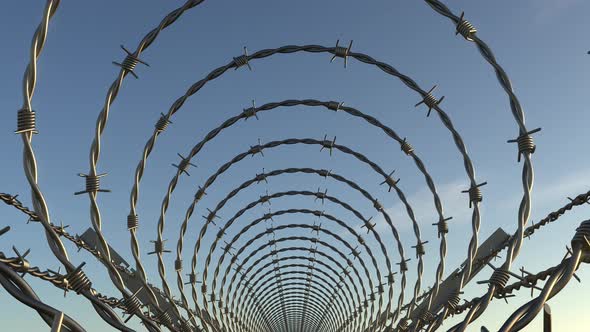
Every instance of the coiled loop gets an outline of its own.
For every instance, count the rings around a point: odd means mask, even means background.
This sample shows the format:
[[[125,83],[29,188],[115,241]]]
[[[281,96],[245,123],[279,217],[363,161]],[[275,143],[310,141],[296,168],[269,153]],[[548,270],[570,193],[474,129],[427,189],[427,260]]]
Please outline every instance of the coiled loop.
[[[27,109],[22,109],[17,112],[17,130],[14,132],[17,134],[29,132],[33,132],[31,133],[36,134],[39,132],[36,129],[36,115],[35,111]]]
[[[477,30],[473,25],[473,24],[468,21],[464,19],[464,12],[462,12],[456,27],[456,31],[455,35],[460,34],[467,40],[470,41],[474,41],[473,37]]]
[[[82,262],[82,264],[72,271],[65,276],[69,288],[79,294],[86,290],[90,289],[92,284],[89,279],[82,270],[82,267],[86,264]]]
[[[127,216],[127,226],[128,230],[137,229],[139,224],[139,219],[137,214],[131,214]]]

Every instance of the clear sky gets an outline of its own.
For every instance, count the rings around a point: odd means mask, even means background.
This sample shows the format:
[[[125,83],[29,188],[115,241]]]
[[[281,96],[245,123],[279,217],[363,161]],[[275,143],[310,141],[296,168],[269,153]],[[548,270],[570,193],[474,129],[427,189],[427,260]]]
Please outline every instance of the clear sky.
[[[454,26],[421,1],[261,1],[208,1],[184,14],[175,24],[165,30],[141,58],[152,66],[137,66],[138,80],[128,77],[114,105],[104,137],[98,172],[108,172],[101,185],[113,192],[99,195],[104,231],[111,245],[132,262],[126,223],[133,173],[156,120],[192,84],[240,54],[244,45],[250,52],[287,45],[334,45],[338,38],[344,43],[354,39],[353,50],[387,63],[413,78],[425,90],[437,83],[436,96],[447,96],[441,105],[464,138],[476,169],[477,180],[489,182],[483,189],[481,239],[500,227],[512,234],[516,228],[518,203],[522,194],[515,145],[505,143],[518,134],[507,99],[492,70],[473,45],[454,33]],[[177,152],[185,155],[206,133],[256,100],[257,105],[289,99],[337,100],[375,117],[410,141],[435,179],[447,215],[454,217],[450,230],[447,273],[465,259],[471,228],[467,196],[460,193],[469,183],[450,135],[436,116],[427,117],[424,107],[413,109],[420,96],[376,68],[350,59],[346,70],[340,58],[330,64],[330,54],[296,53],[252,61],[253,70],[231,70],[207,85],[185,103],[157,144],[147,165],[138,206],[141,224],[138,234],[149,280],[160,286],[155,257],[145,255],[153,249],[160,204],[178,161]],[[588,14],[590,2],[581,0],[455,1],[446,3],[457,14],[463,10],[509,74],[525,111],[528,128],[544,128],[535,138],[538,148],[533,157],[535,169],[532,220],[537,220],[567,203],[567,198],[589,190],[587,139],[590,50]],[[119,69],[110,63],[124,59],[120,43],[133,50],[142,37],[183,1],[63,1],[50,25],[47,43],[39,62],[38,83],[33,100],[40,133],[33,140],[39,167],[39,181],[54,221],[70,225],[69,232],[81,234],[90,224],[87,197],[72,194],[83,189],[84,181],[75,174],[88,172],[88,154],[96,120],[107,90]],[[292,138],[338,137],[337,142],[365,154],[388,171],[394,169],[422,227],[422,238],[428,240],[424,285],[432,285],[438,252],[433,201],[413,163],[399,151],[399,145],[367,124],[344,114],[298,107],[262,113],[259,120],[241,121],[207,145],[193,161],[199,168],[190,170],[191,177],[182,177],[170,205],[165,232],[169,250],[175,247],[179,225],[196,189],[222,164],[257,143]],[[0,192],[19,194],[24,204],[31,207],[30,192],[22,168],[22,142],[13,132],[22,97],[21,81],[28,59],[31,38],[43,12],[44,1],[8,1],[0,12],[2,48],[0,66],[0,149],[2,157]],[[336,151],[332,157],[317,146],[280,147],[244,161],[223,175],[198,206],[189,226],[185,257],[192,248],[204,214],[232,189],[264,168],[310,167],[331,169],[348,177],[374,193],[393,216],[409,256],[415,240],[399,199],[379,185],[381,178],[365,165]],[[578,223],[588,218],[589,207],[579,207],[526,242],[513,267],[536,271],[559,263]],[[332,181],[302,175],[286,176],[249,189],[231,201],[219,214],[225,219],[262,194],[294,189],[315,191],[318,186],[357,207],[367,217],[373,214],[372,206],[359,195]],[[0,208],[1,225],[11,225],[12,231],[0,238],[0,249],[8,255],[12,245],[31,250],[31,265],[57,270],[58,262],[49,251],[40,224],[25,224],[26,217],[4,204]],[[574,281],[551,302],[557,331],[589,331],[590,319],[587,315],[590,273],[581,265],[581,284]],[[43,300],[65,311],[92,332],[107,329],[87,301],[70,294],[64,299],[60,290],[27,278]],[[0,304],[3,328],[31,331],[46,329],[42,320],[27,307],[14,300],[2,289]],[[530,296],[527,289],[507,304],[495,299],[486,313],[473,325],[474,332],[483,324],[493,331]],[[66,243],[73,262],[87,261],[86,269],[98,290],[112,296],[121,296],[109,282],[105,269],[91,256]],[[271,208],[304,207],[323,208],[309,199],[283,199]],[[473,284],[466,288],[466,299],[482,294],[486,287]],[[326,211],[343,218],[351,217],[343,210],[326,203]],[[279,222],[314,223],[312,218],[286,217]],[[243,219],[259,218],[266,210],[258,207]],[[539,318],[525,331],[541,331]],[[169,254],[168,275],[173,275],[173,254]],[[491,272],[485,269],[475,280],[485,279]],[[410,276],[406,294],[411,294],[414,280]],[[410,275],[415,273],[415,259],[410,264]],[[382,219],[377,228],[386,233]],[[215,236],[208,234],[207,247]]]

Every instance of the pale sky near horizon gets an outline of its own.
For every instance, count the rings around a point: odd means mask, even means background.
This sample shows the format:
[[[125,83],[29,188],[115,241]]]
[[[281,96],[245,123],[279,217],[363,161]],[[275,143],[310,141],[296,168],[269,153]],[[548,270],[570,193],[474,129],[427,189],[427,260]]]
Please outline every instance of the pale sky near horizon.
[[[465,140],[479,180],[489,182],[483,189],[481,241],[499,227],[511,234],[515,231],[518,205],[522,192],[515,144],[505,144],[518,133],[507,98],[490,67],[473,44],[456,35],[454,26],[422,1],[306,1],[290,2],[261,0],[247,2],[207,1],[185,13],[177,22],[162,32],[154,44],[141,56],[151,67],[137,66],[138,81],[128,76],[114,105],[105,131],[98,171],[110,174],[102,180],[102,187],[113,192],[99,195],[104,232],[109,242],[127,261],[132,262],[126,223],[133,173],[155,122],[189,86],[240,54],[245,45],[250,52],[287,45],[334,45],[338,38],[344,45],[354,39],[353,50],[389,64],[415,80],[425,90],[436,84],[435,96],[446,96],[441,105]],[[155,239],[159,208],[180,153],[184,155],[212,129],[256,100],[257,106],[289,99],[337,100],[373,116],[410,140],[436,182],[447,215],[451,217],[446,275],[465,259],[471,228],[467,196],[461,192],[468,184],[462,161],[447,130],[436,116],[426,117],[425,107],[413,108],[419,96],[379,69],[350,58],[345,70],[340,59],[330,63],[330,54],[297,53],[250,61],[254,70],[229,71],[189,98],[155,146],[142,182],[139,203],[141,249],[150,282],[161,286],[150,241]],[[528,128],[544,128],[534,137],[538,147],[533,157],[535,172],[532,218],[534,222],[567,203],[567,198],[590,190],[586,151],[590,62],[589,22],[590,2],[580,0],[444,1],[455,14],[464,11],[505,69],[524,108]],[[169,12],[184,1],[63,1],[50,24],[47,43],[39,60],[38,83],[32,104],[37,113],[39,134],[33,140],[39,167],[39,180],[54,222],[68,224],[70,233],[82,233],[90,226],[87,196],[74,196],[85,184],[76,174],[88,172],[88,155],[96,119],[108,88],[119,69],[110,63],[124,58],[120,43],[131,49]],[[315,108],[297,107],[266,112],[224,131],[196,156],[190,177],[183,176],[171,200],[165,232],[167,248],[174,251],[182,219],[196,189],[221,165],[256,143],[291,138],[318,138],[337,136],[337,143],[361,152],[389,171],[394,170],[421,226],[422,238],[428,241],[423,287],[431,286],[438,258],[438,240],[432,223],[437,221],[432,198],[414,164],[399,151],[399,145],[366,123],[341,113],[317,112]],[[242,182],[265,170],[293,167],[325,168],[346,176],[375,193],[399,228],[407,255],[414,258],[412,227],[398,198],[379,185],[382,180],[370,168],[335,150],[333,157],[316,146],[291,146],[265,150],[265,156],[249,157],[221,177],[198,206],[189,226],[184,258],[188,263],[202,220],[200,216]],[[13,134],[22,97],[21,80],[28,60],[31,37],[40,20],[45,1],[8,1],[0,12],[3,49],[0,64],[0,106],[4,111],[0,125],[0,148],[3,164],[0,179],[0,192],[19,194],[24,204],[31,207],[30,192],[22,168],[22,141]],[[580,222],[588,218],[590,210],[583,205],[542,230],[525,244],[512,270],[540,271],[558,263]],[[366,216],[374,215],[371,204],[342,185],[313,176],[293,175],[270,180],[268,184],[255,186],[231,201],[219,214],[225,220],[260,195],[294,189],[315,191],[319,187],[357,207]],[[57,270],[58,261],[49,251],[40,224],[26,224],[25,216],[2,203],[0,228],[10,224],[12,230],[0,238],[0,250],[10,257],[12,245],[30,250],[31,265]],[[587,332],[590,328],[588,305],[590,272],[583,264],[578,274],[583,283],[573,282],[551,302],[556,331]],[[28,280],[41,298],[78,320],[89,331],[109,330],[87,301],[40,282],[29,276]],[[0,321],[7,330],[31,331],[48,330],[37,314],[0,289]],[[528,288],[507,303],[495,299],[485,313],[468,331],[479,331],[481,324],[495,331],[513,311],[531,298]],[[86,269],[98,290],[111,296],[121,296],[108,279],[106,270],[91,256],[66,243],[72,262],[88,262]],[[311,207],[345,218],[350,215],[332,204],[323,206],[309,199],[281,199],[271,209]],[[485,286],[474,284],[490,275],[488,268],[465,289],[468,300],[485,292]],[[177,295],[173,267],[174,254],[168,254],[168,280]],[[406,299],[412,295],[416,259],[411,260]],[[280,222],[314,223],[312,218],[283,217]],[[260,207],[243,217],[252,220],[268,210]],[[538,318],[524,332],[542,331]],[[387,237],[394,263],[398,258],[393,240]],[[375,218],[379,232],[387,232],[383,219]],[[206,249],[215,236],[208,233]],[[129,326],[141,327],[135,318]],[[450,318],[444,328],[458,321]]]

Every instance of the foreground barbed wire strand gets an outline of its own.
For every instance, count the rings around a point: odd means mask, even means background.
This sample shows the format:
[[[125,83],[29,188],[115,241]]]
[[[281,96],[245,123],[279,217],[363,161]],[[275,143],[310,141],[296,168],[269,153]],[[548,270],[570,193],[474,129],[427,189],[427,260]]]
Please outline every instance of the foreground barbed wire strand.
[[[4,263],[0,263],[0,283],[8,293],[22,303],[37,311],[43,320],[50,326],[54,323],[54,319],[59,315],[63,315],[60,311],[42,302],[27,282],[10,267],[9,267]],[[64,315],[59,325],[65,331],[73,331],[71,332],[86,331],[77,322],[68,316]]]
[[[571,256],[563,260],[561,264],[555,269],[545,284],[542,291],[537,298],[530,301],[521,307],[511,315],[500,329],[501,332],[518,331],[528,325],[537,315],[542,309],[545,303],[551,298],[560,292],[569,282],[582,262],[586,263],[590,263],[590,219],[582,222],[576,230],[576,233],[572,240],[572,250],[569,252]]]
[[[67,291],[72,290],[72,288],[66,275],[61,274],[48,269],[44,271],[38,267],[30,266],[30,263],[23,257],[27,254],[17,257],[8,257],[2,252],[0,252],[0,262],[6,265],[13,270],[20,273],[25,274],[25,273],[50,283],[56,287],[64,290],[64,297]],[[124,301],[121,299],[106,296],[101,294],[94,289],[90,290],[97,299],[113,308],[126,309],[123,303]]]
[[[12,248],[18,257],[8,258],[0,251],[0,284],[16,299],[38,312],[41,317],[48,325],[55,326],[61,329],[63,322],[63,314],[53,308],[42,303],[29,285],[24,279],[24,275],[27,273],[42,279],[53,283],[59,287],[63,287],[67,291],[66,279],[60,276],[51,275],[49,271],[42,272],[38,267],[31,267],[29,262],[26,258],[30,251],[29,249],[22,254],[14,247]],[[66,330],[70,331],[74,330],[79,331],[85,331],[77,323],[68,317],[65,328]],[[0,236],[10,231],[10,227],[8,226],[0,230]],[[20,277],[15,271],[21,272]],[[59,312],[59,321],[57,321],[57,317]]]
[[[80,250],[85,250],[98,259],[99,261],[104,263],[105,258],[97,248],[89,245],[76,234],[73,235],[66,231],[69,225],[59,225],[52,224],[51,226],[54,232],[59,236],[65,238],[75,245]],[[36,214],[27,208],[18,200],[17,195],[13,196],[5,193],[0,193],[0,200],[22,212],[29,217],[27,222],[41,222]],[[63,285],[68,283],[67,279],[59,280],[58,273],[50,271],[41,272],[38,268],[29,268],[25,271],[32,275],[51,282],[57,287],[62,288]],[[91,295],[103,303],[111,307],[125,310],[126,308],[124,299],[118,299],[111,297],[107,297],[101,294],[94,289],[90,288]],[[0,262],[8,263],[9,267],[13,267],[18,270],[23,266],[13,266],[14,259],[3,260],[4,255],[0,253]],[[119,271],[133,277],[134,273],[124,267],[119,265],[114,265]],[[146,314],[146,319],[151,319]],[[157,322],[152,319],[153,323]]]
[[[32,199],[33,207],[39,219],[45,230],[48,244],[52,252],[69,273],[75,271],[77,278],[88,280],[88,287],[90,282],[79,267],[75,267],[70,261],[66,250],[58,235],[53,230],[48,207],[37,180],[37,166],[35,154],[32,144],[32,136],[37,133],[35,112],[31,106],[37,80],[37,61],[45,44],[49,23],[60,4],[60,0],[47,0],[41,22],[35,31],[30,50],[30,59],[24,74],[23,83],[23,107],[17,112],[18,123],[16,133],[20,134],[23,142],[23,166],[26,177],[32,192]],[[96,312],[112,326],[121,330],[127,330],[116,314],[92,297],[85,284],[79,291],[92,302]]]
[[[23,164],[25,174],[31,188],[33,207],[40,216],[39,220],[45,229],[48,244],[53,253],[63,265],[71,270],[74,268],[70,262],[65,248],[56,234],[52,232],[48,209],[44,198],[40,188],[37,182],[37,167],[35,155],[32,145],[32,135],[37,133],[36,127],[35,114],[32,107],[32,99],[34,94],[37,81],[37,61],[45,44],[49,22],[57,10],[60,0],[50,1],[45,2],[47,3],[43,12],[43,17],[34,34],[30,50],[30,59],[24,74],[23,83],[23,104],[21,110],[18,111],[18,125],[16,133],[20,134],[24,145],[23,150]]]
[[[34,34],[30,50],[30,59],[24,74],[23,83],[23,104],[21,109],[18,113],[18,125],[16,133],[20,134],[24,145],[23,150],[23,164],[25,174],[31,188],[33,207],[40,218],[41,223],[45,227],[48,244],[53,253],[60,261],[63,265],[71,270],[73,266],[69,261],[67,253],[63,245],[57,236],[50,229],[51,222],[49,215],[48,208],[40,188],[37,182],[37,167],[35,155],[32,145],[32,141],[33,135],[37,133],[36,127],[35,114],[32,107],[32,99],[34,94],[37,81],[37,61],[45,44],[49,22],[57,10],[60,0],[49,0],[46,3],[42,19]]]
[[[97,177],[97,168],[100,155],[101,141],[101,137],[106,126],[111,106],[117,96],[123,81],[127,74],[132,73],[135,65],[140,61],[138,57],[153,43],[161,31],[173,23],[186,11],[200,4],[204,0],[188,0],[180,7],[171,12],[161,21],[159,25],[148,33],[142,40],[134,52],[129,52],[125,61],[120,65],[121,69],[117,77],[108,90],[104,105],[97,119],[94,138],[90,150],[90,169],[86,179],[93,179]],[[110,254],[107,241],[104,236],[101,229],[101,219],[100,210],[96,198],[98,185],[96,190],[87,192],[90,200],[90,212],[91,222],[101,248],[105,255],[109,274],[114,284],[122,293],[127,298],[133,296],[126,288],[122,279],[118,272],[110,260]],[[136,268],[140,277],[144,284],[144,289],[148,294],[155,309],[161,313],[162,311],[158,304],[157,298],[147,283],[145,271],[139,259],[139,251],[137,246],[132,246],[134,257],[136,261]],[[136,226],[129,230],[133,238],[135,235]],[[175,329],[171,326],[167,327],[171,329]]]
[[[589,202],[590,198],[590,191],[579,194],[562,207],[552,212],[548,213],[546,217],[531,225],[524,230],[524,236],[529,239],[538,230],[557,220],[575,207],[583,206]],[[529,281],[534,286],[538,280],[543,280],[553,272],[554,268],[550,268],[550,269],[526,276],[521,280],[511,285],[506,286],[501,290],[497,292],[496,297],[504,295],[511,295],[513,290],[518,289],[523,286]],[[458,307],[453,314],[458,314],[466,310],[473,308],[481,297],[477,297],[467,302],[465,305]],[[512,240],[512,237],[498,247],[497,251],[489,254],[495,256],[503,250],[508,248]],[[439,314],[431,325],[440,326],[443,320],[447,317],[445,313]]]
[[[497,61],[492,51],[487,44],[476,35],[477,31],[474,26],[465,19],[463,14],[459,17],[453,14],[444,4],[437,0],[425,0],[426,3],[438,13],[448,18],[456,25],[457,33],[460,33],[466,40],[474,43],[483,57],[493,68],[501,86],[508,96],[510,101],[510,108],[519,129],[519,132],[517,140],[519,144],[519,161],[521,156],[524,160],[522,175],[523,196],[519,207],[517,223],[517,229],[509,247],[504,264],[500,267],[501,271],[505,271],[509,270],[513,260],[517,257],[521,247],[524,236],[524,228],[527,223],[530,216],[531,204],[531,193],[534,181],[533,164],[532,166],[531,155],[535,151],[535,146],[530,135],[539,130],[531,131],[527,130],[525,123],[524,112],[517,97],[514,93],[510,79],[503,68]],[[485,310],[491,299],[494,292],[499,288],[494,285],[490,285],[489,291],[487,296],[483,298],[481,303],[473,308],[462,323],[452,328],[451,330],[458,331],[465,331],[470,322],[478,317]],[[467,269],[465,275],[469,275],[471,269]]]

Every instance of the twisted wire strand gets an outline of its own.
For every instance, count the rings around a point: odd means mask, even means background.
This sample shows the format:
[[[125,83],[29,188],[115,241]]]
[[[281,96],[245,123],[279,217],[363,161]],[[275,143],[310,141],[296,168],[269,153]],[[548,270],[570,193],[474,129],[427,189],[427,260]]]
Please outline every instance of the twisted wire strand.
[[[91,254],[99,260],[103,262],[104,258],[100,251],[96,248],[92,247],[82,240],[77,234],[73,235],[66,231],[67,226],[58,226],[52,223],[51,228],[58,236],[63,237],[70,241],[80,249],[83,249]],[[14,207],[29,217],[28,221],[33,222],[40,222],[40,220],[36,213],[32,211],[23,205],[17,197],[18,195],[14,196],[6,193],[0,193],[0,200],[9,205]],[[122,267],[117,266],[120,271]]]
[[[8,257],[2,252],[0,252],[0,262],[16,272],[29,274],[35,277],[48,282],[52,284],[56,287],[64,290],[65,291],[70,290],[68,281],[66,276],[50,270],[42,270],[38,267],[34,266],[31,267],[27,261],[20,257]],[[125,307],[121,305],[122,300],[117,298],[106,296],[97,292],[96,290],[92,289],[94,296],[102,302],[114,308],[125,309]]]
[[[57,273],[52,272],[48,270],[43,271],[38,267],[35,266],[31,267],[28,262],[21,257],[8,257],[2,252],[0,252],[0,263],[1,263],[13,270],[20,273],[26,273],[45,281],[49,282],[55,286],[62,289],[67,289],[68,285],[66,280],[64,276]]]
[[[69,273],[77,269],[70,261],[66,250],[58,235],[53,231],[48,207],[39,185],[38,184],[37,166],[35,154],[32,144],[32,137],[36,132],[34,126],[34,122],[29,122],[25,128],[19,128],[18,132],[20,133],[23,143],[23,164],[24,172],[32,192],[32,201],[34,210],[45,230],[48,244],[52,252]],[[28,113],[33,115],[32,100],[35,90],[37,78],[37,61],[42,51],[46,41],[49,22],[57,10],[60,3],[60,0],[47,0],[42,19],[34,34],[30,50],[30,59],[24,74],[23,83],[23,106],[20,112]],[[120,330],[127,330],[120,320],[110,308],[105,306],[90,294],[88,290],[84,290],[83,295],[93,302],[93,306],[99,315],[112,326]]]
[[[42,302],[37,295],[26,281],[8,266],[4,263],[0,263],[0,283],[6,290],[12,296],[20,302],[28,306],[39,313],[42,319],[51,327],[58,316],[63,315],[61,323],[59,325],[64,331],[79,332],[86,331],[77,322],[67,315],[64,315],[58,310]]]
[[[568,203],[561,207],[549,213],[543,218],[537,222],[531,225],[524,230],[525,237],[529,238],[542,228],[557,220],[575,207],[587,204],[590,199],[590,191],[579,194]],[[525,277],[524,280],[530,280],[535,283],[539,280],[543,280],[552,273],[554,268],[550,268],[550,269]],[[519,289],[524,282],[522,280],[511,285],[506,286],[504,289],[496,291],[498,295],[510,295],[515,289]],[[457,314],[475,307],[481,297],[477,297],[467,302],[466,305],[460,306],[455,310],[454,314]],[[491,253],[486,257],[494,257],[503,250],[508,248],[513,238],[511,237],[496,249],[496,251]],[[435,321],[437,325],[441,325],[443,320],[446,318],[446,314],[442,313],[437,316]],[[482,261],[486,260],[485,256]]]
[[[534,175],[531,157],[532,151],[519,151],[524,160],[522,175],[523,196],[519,208],[517,222],[517,229],[511,242],[502,268],[508,270],[521,249],[524,235],[524,228],[530,218],[531,202],[531,193],[534,181]],[[508,96],[510,103],[510,108],[519,130],[519,137],[529,134],[525,124],[524,112],[516,95],[513,90],[512,84],[507,74],[501,65],[497,61],[492,51],[487,44],[476,35],[472,34],[469,39],[475,44],[483,58],[493,67],[497,78],[502,88]],[[436,12],[450,19],[453,23],[457,25],[461,23],[462,19],[453,14],[444,4],[437,0],[425,0]],[[465,331],[469,323],[483,313],[489,304],[490,296],[488,296],[485,303],[475,307],[471,310],[478,310],[467,315],[465,320],[457,327],[459,331]],[[488,293],[493,293],[496,288],[490,288]]]
[[[117,77],[108,90],[103,107],[97,119],[94,138],[90,150],[90,165],[89,176],[97,176],[97,166],[99,161],[101,145],[101,138],[107,123],[110,110],[110,107],[116,98],[121,87],[124,79],[130,71],[122,67]],[[97,234],[97,238],[102,250],[106,257],[106,264],[110,277],[114,284],[122,293],[126,298],[132,295],[125,287],[123,280],[117,270],[111,262],[108,243],[103,234],[101,228],[101,219],[100,210],[96,198],[96,192],[89,192],[91,222],[94,230]],[[158,26],[147,33],[139,44],[137,48],[131,55],[136,58],[153,43],[161,31],[173,23],[186,11],[200,4],[204,0],[188,0],[180,7],[172,11],[160,22]],[[141,264],[136,264],[138,273],[154,307],[161,312],[157,299],[155,295],[145,280],[145,271]],[[139,259],[139,253],[138,248],[132,246],[132,251],[137,262]],[[135,236],[134,230],[131,230],[131,237]],[[174,330],[174,326],[167,327]]]
[[[83,240],[77,234],[73,235],[66,231],[67,226],[51,224],[51,229],[60,237],[64,237],[76,246],[80,250],[85,250],[102,262],[106,259],[97,248],[89,245]],[[6,193],[0,193],[0,200],[7,204],[14,207],[29,217],[28,221],[35,222],[41,222],[36,213],[23,205],[17,197]],[[95,290],[91,288],[88,295],[113,308],[125,309],[122,300],[110,297],[106,297]],[[53,273],[53,277],[46,274],[47,272],[38,271],[38,268],[30,268],[25,272],[42,279],[48,278],[58,287],[64,282],[57,277],[59,274]],[[125,273],[129,276],[135,275],[123,266],[114,265],[121,273]],[[12,264],[16,262],[13,258],[8,265],[12,268],[23,269],[22,264],[17,266]],[[102,313],[101,317],[116,317],[113,311],[105,316]],[[5,256],[0,255],[0,261]],[[121,330],[128,330],[126,327]],[[151,319],[145,315],[146,319]],[[152,323],[155,323],[152,318]],[[4,263],[8,263],[6,260]]]
[[[527,288],[531,288],[535,286],[539,281],[543,281],[555,273],[556,271],[563,263],[561,263],[556,266],[551,267],[545,270],[538,272],[534,274],[523,276],[523,278],[516,282],[505,287],[499,293],[499,297],[512,294],[516,291],[520,290],[523,287]]]
[[[584,249],[578,245],[573,247],[572,256],[562,262],[559,266],[551,275],[551,276],[545,284],[539,296],[522,306],[510,316],[500,329],[500,332],[519,331],[530,323],[542,309],[543,305],[551,298],[558,294],[567,284],[571,279],[578,268],[582,259]],[[585,253],[587,255],[590,248],[590,241]]]
[[[67,239],[74,244],[80,249],[84,249],[98,259],[102,261],[104,259],[100,251],[92,247],[86,243],[77,235],[73,235],[66,231],[66,226],[58,226],[52,223],[51,228],[58,236],[63,237]],[[0,193],[0,200],[9,205],[14,207],[28,216],[30,217],[28,221],[35,222],[40,222],[40,220],[36,213],[32,211],[23,205],[17,197],[6,193]]]
[[[22,131],[20,133],[23,143],[23,165],[25,174],[31,188],[33,207],[39,218],[41,223],[45,229],[48,244],[52,252],[56,257],[69,271],[74,269],[73,265],[69,260],[67,252],[65,248],[57,235],[52,231],[48,208],[40,188],[37,182],[38,178],[35,153],[32,144],[33,131]],[[37,61],[42,51],[46,41],[49,23],[59,6],[60,0],[47,0],[42,19],[35,32],[32,41],[30,51],[30,59],[25,71],[23,79],[23,103],[22,110],[32,112],[32,100],[35,90],[37,79]]]

